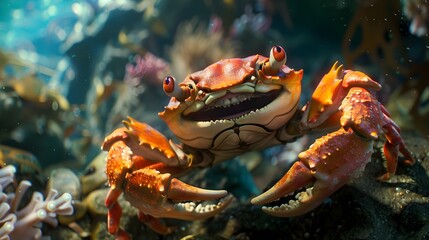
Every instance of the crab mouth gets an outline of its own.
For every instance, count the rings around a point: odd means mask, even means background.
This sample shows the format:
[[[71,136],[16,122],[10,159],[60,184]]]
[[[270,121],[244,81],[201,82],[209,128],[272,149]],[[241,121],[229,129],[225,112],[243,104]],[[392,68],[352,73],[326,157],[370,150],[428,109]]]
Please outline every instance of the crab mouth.
[[[187,114],[185,117],[190,120],[195,121],[205,121],[228,120],[238,118],[250,113],[254,112],[267,106],[277,98],[280,94],[282,90],[273,90],[268,92],[263,93],[259,92],[251,93],[228,93],[223,97],[215,101],[210,104],[205,106],[198,111]]]

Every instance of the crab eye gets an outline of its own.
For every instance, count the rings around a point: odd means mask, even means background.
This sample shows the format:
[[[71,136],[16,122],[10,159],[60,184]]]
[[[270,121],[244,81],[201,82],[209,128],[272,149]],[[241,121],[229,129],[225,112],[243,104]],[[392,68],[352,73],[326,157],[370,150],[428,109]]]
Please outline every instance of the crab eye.
[[[167,95],[168,93],[168,95],[174,92],[176,84],[175,85],[175,81],[174,77],[170,76],[167,76],[164,80],[163,84],[163,88]]]
[[[272,46],[270,53],[270,57],[268,63],[263,66],[264,69],[263,72],[268,75],[273,75],[277,74],[286,62],[286,54],[283,48],[279,46],[274,46],[273,48]]]
[[[271,54],[275,61],[280,62],[286,61],[286,54],[284,50],[281,46],[274,46],[271,50]]]
[[[190,93],[189,89],[193,89],[188,85],[188,89],[187,87],[182,85],[182,84],[179,85],[174,77],[170,76],[168,76],[164,79],[163,86],[164,91],[168,96],[176,98],[178,101],[182,101],[189,97]]]

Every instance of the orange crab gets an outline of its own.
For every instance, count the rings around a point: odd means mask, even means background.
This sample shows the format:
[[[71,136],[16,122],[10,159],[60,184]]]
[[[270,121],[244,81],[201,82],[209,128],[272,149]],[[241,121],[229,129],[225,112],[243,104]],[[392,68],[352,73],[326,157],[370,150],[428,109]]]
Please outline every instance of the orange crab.
[[[172,97],[167,107],[159,115],[182,143],[177,144],[167,139],[156,130],[131,118],[124,122],[125,126],[116,130],[105,139],[102,149],[108,151],[106,173],[111,187],[105,202],[108,209],[108,231],[119,238],[128,236],[119,226],[121,210],[117,200],[122,193],[126,200],[139,210],[139,218],[156,231],[164,234],[172,232],[172,228],[161,223],[160,218],[172,218],[188,220],[203,219],[213,216],[227,207],[233,197],[224,190],[207,190],[188,185],[176,178],[196,167],[206,167],[232,158],[249,150],[259,150],[278,144],[284,144],[311,131],[324,131],[328,133],[320,138],[307,150],[299,154],[299,158],[290,169],[272,188],[251,200],[253,204],[262,205],[271,203],[269,207],[265,205],[262,210],[274,216],[287,217],[303,214],[315,208],[336,190],[361,173],[371,157],[374,141],[385,138],[384,151],[387,162],[387,173],[380,178],[386,179],[395,173],[399,151],[410,165],[414,162],[399,133],[399,128],[391,119],[388,112],[376,99],[375,92],[381,89],[380,85],[362,72],[347,70],[335,63],[330,71],[323,78],[309,101],[302,109],[298,108],[301,89],[302,70],[296,71],[286,66],[286,53],[281,46],[273,46],[269,58],[257,55],[247,57],[221,60],[200,71],[190,74],[180,83],[170,76],[164,80],[164,91]],[[272,202],[292,193],[296,199],[274,207]]]

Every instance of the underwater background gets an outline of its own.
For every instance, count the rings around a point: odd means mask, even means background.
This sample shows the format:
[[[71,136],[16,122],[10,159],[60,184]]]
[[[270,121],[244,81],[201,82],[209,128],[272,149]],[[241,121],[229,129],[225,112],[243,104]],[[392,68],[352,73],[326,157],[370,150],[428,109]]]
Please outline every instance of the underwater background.
[[[212,189],[227,189],[237,200],[230,207],[215,217],[199,221],[164,220],[168,225],[177,226],[176,232],[168,235],[159,235],[137,219],[137,211],[122,198],[123,216],[121,226],[135,239],[258,239],[262,238],[281,239],[429,239],[429,18],[429,3],[425,0],[359,0],[349,1],[305,0],[301,1],[275,0],[204,0],[200,1],[182,0],[85,0],[77,1],[55,0],[0,0],[0,160],[3,167],[0,171],[0,239],[31,239],[39,237],[46,239],[115,239],[107,232],[105,199],[108,189],[105,167],[106,153],[100,148],[105,137],[121,125],[128,116],[149,124],[170,139],[176,139],[158,115],[171,99],[163,92],[162,85],[165,77],[171,75],[180,81],[188,75],[222,59],[258,54],[268,56],[272,46],[281,45],[287,53],[287,65],[295,70],[304,69],[301,105],[306,103],[320,80],[337,60],[347,68],[363,71],[383,86],[376,97],[389,111],[393,120],[400,126],[404,140],[417,161],[413,166],[398,165],[397,174],[385,183],[376,179],[384,170],[383,164],[382,143],[376,143],[372,159],[362,176],[338,190],[313,212],[294,218],[276,218],[263,213],[260,206],[252,206],[249,200],[274,184],[288,169],[297,158],[314,140],[314,136],[305,136],[285,146],[276,146],[260,152],[251,152],[207,169],[199,169],[182,179],[187,183]],[[49,208],[49,201],[55,202],[55,207]]]

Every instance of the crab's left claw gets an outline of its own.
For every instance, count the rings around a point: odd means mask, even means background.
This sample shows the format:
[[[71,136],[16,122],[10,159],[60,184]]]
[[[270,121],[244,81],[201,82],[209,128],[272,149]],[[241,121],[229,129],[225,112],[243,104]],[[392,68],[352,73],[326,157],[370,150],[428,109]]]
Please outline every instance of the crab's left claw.
[[[306,130],[333,129],[336,130],[316,140],[308,150],[299,154],[299,159],[285,175],[270,189],[252,200],[252,204],[268,204],[263,210],[272,215],[286,217],[300,215],[310,211],[317,207],[330,195],[345,184],[362,173],[366,164],[370,161],[373,150],[373,142],[383,135],[386,140],[383,151],[386,158],[387,173],[380,178],[387,179],[396,172],[397,159],[400,152],[407,159],[406,163],[412,164],[414,160],[411,154],[407,149],[399,133],[399,128],[390,117],[388,111],[379,103],[374,94],[381,86],[362,72],[348,70],[343,72],[342,66],[335,63],[329,73],[324,76],[312,96],[311,100],[307,105],[299,128]]]
[[[271,215],[283,217],[288,217],[300,215],[310,211],[318,206],[330,195],[346,183],[357,174],[360,174],[372,153],[372,142],[357,136],[351,129],[347,130],[341,129],[319,139],[306,151],[299,154],[299,159],[283,177],[270,189],[264,193],[251,200],[252,204],[262,205],[267,204],[263,209],[266,212]]]

